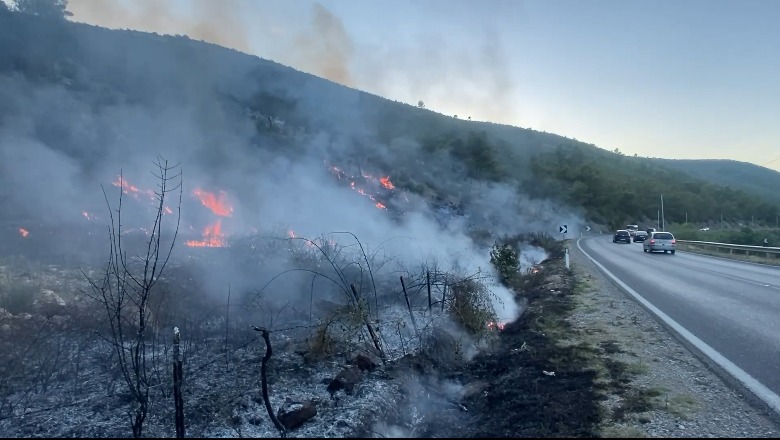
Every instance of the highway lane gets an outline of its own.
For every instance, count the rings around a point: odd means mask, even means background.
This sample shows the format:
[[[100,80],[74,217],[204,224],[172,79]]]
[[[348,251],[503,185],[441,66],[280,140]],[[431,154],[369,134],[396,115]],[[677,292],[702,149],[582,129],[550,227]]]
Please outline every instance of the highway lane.
[[[649,254],[643,252],[641,243],[613,244],[611,234],[581,239],[578,243],[584,251],[644,299],[751,377],[736,377],[742,381],[754,379],[773,393],[768,396],[776,411],[780,392],[780,267],[775,267],[715,258],[679,251],[675,255],[660,253]]]

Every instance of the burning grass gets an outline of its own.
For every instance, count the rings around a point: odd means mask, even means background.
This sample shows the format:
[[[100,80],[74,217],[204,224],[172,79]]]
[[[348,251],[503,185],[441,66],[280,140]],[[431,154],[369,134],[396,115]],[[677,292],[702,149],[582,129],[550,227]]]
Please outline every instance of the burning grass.
[[[264,346],[250,328],[250,324],[268,327],[274,354],[266,373],[271,386],[270,405],[277,409],[291,402],[309,401],[316,405],[317,418],[305,423],[298,433],[316,436],[348,436],[366,432],[378,422],[402,424],[411,433],[446,431],[447,426],[437,426],[432,422],[451,412],[461,416],[469,397],[461,379],[479,377],[467,364],[482,350],[496,345],[500,334],[511,334],[512,327],[498,318],[492,276],[426,263],[410,268],[376,250],[368,253],[356,236],[343,232],[308,240],[288,230],[273,237],[223,237],[220,221],[233,213],[227,197],[201,190],[195,195],[218,218],[200,243],[186,242],[191,247],[225,247],[220,250],[189,249],[182,260],[172,260],[165,273],[148,279],[143,273],[147,260],[113,258],[107,272],[88,271],[96,303],[70,311],[56,310],[48,314],[70,330],[46,324],[47,335],[42,341],[22,339],[18,349],[34,353],[59,352],[52,364],[36,354],[22,364],[7,363],[15,369],[50,372],[41,376],[11,374],[23,387],[0,389],[6,403],[0,422],[3,431],[23,435],[85,436],[128,435],[127,411],[139,418],[138,402],[145,404],[143,419],[135,418],[134,431],[143,422],[145,435],[169,435],[172,412],[172,379],[170,374],[172,327],[181,329],[186,389],[185,408],[189,435],[271,437],[279,434],[264,414],[266,402],[259,400],[257,387]],[[546,275],[542,269],[522,273],[519,266],[511,280],[516,289],[538,287]],[[65,418],[66,407],[102,408],[100,419]],[[131,364],[118,363],[116,357],[128,343],[146,352]],[[45,431],[33,431],[12,421],[24,413],[27,421],[50,420]],[[134,286],[125,280],[137,282],[144,301],[113,297],[118,292],[133,295]],[[228,288],[215,292],[212,288],[221,268],[231,270],[223,276]],[[59,367],[74,359],[89,379]],[[375,182],[387,191],[395,189],[389,178],[377,178]],[[134,338],[130,343],[110,339],[119,331]],[[29,331],[24,322],[16,320],[10,329],[15,332]],[[63,397],[62,390],[77,386],[72,381],[81,380],[76,393]],[[169,212],[160,200],[157,221]],[[128,393],[128,374],[139,388]],[[245,281],[231,289],[231,275]],[[123,184],[124,193],[142,194]],[[373,414],[394,414],[381,421]],[[94,323],[88,328],[72,325],[76,323]],[[108,327],[106,309],[115,324]],[[97,314],[102,303],[104,318]]]
[[[173,262],[168,272],[158,280],[147,314],[149,329],[146,338],[149,348],[150,415],[147,434],[164,436],[171,403],[171,380],[168,373],[171,342],[170,327],[180,327],[184,340],[185,374],[188,384],[187,412],[190,432],[202,435],[219,435],[226,428],[234,435],[272,436],[273,431],[257,403],[247,403],[259,376],[260,342],[247,330],[250,323],[261,322],[270,326],[275,352],[270,374],[274,407],[282,406],[284,398],[310,398],[317,402],[319,416],[303,430],[315,435],[345,436],[355,434],[378,408],[388,408],[403,390],[392,378],[365,372],[354,393],[331,401],[322,382],[338,376],[340,365],[350,364],[355,353],[372,353],[377,364],[380,356],[372,345],[367,326],[373,327],[391,365],[419,356],[429,365],[448,365],[455,369],[476,352],[474,335],[489,333],[487,322],[495,318],[489,311],[489,291],[476,276],[460,278],[435,268],[433,273],[406,272],[408,304],[400,283],[380,269],[370,273],[355,263],[354,247],[346,247],[334,241],[260,240],[254,237],[251,244],[238,242],[226,253],[238,261],[261,250],[257,264],[280,259],[296,265],[294,272],[326,280],[321,284],[307,282],[304,296],[313,301],[306,307],[280,302],[271,289],[233,292],[232,299],[203,290],[202,273],[181,262]],[[13,334],[30,334],[32,329],[45,323],[42,340],[13,339],[17,350],[3,350],[10,355],[24,349],[33,354],[23,364],[6,362],[9,368],[31,374],[7,374],[19,386],[2,388],[5,408],[0,419],[4,431],[24,435],[127,435],[126,412],[131,406],[108,345],[95,338],[94,330],[104,331],[106,327],[86,324],[100,322],[94,302],[89,306],[57,311],[51,323],[41,316],[4,322]],[[82,419],[63,417],[68,407],[100,407],[103,415],[88,427]],[[30,430],[34,423],[21,425],[12,421],[23,413],[28,421],[59,414],[43,431]],[[124,322],[129,332],[137,323],[131,314]],[[44,353],[61,353],[44,366]],[[68,370],[76,358],[81,374]],[[372,267],[381,268],[385,263],[371,258]],[[68,295],[69,300],[79,293],[77,289]],[[324,429],[328,422],[338,429]],[[354,416],[363,423],[348,422]],[[79,391],[63,395],[64,389]],[[463,327],[470,322],[471,328],[464,332]]]

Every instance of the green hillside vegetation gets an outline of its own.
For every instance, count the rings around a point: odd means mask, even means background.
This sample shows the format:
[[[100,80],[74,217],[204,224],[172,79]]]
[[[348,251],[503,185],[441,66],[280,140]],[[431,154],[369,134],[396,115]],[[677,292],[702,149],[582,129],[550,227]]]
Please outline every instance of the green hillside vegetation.
[[[768,245],[772,247],[780,247],[780,228],[774,227],[760,227],[748,225],[729,227],[722,227],[717,226],[708,230],[703,231],[695,225],[682,223],[684,224],[673,224],[666,228],[674,232],[675,237],[684,240],[704,241],[708,242],[727,243],[755,246],[763,246],[764,239],[768,240]]]
[[[553,151],[536,156],[530,161],[534,177],[524,183],[525,188],[535,196],[559,198],[566,203],[581,204],[593,220],[614,229],[633,222],[655,224],[660,206],[660,196],[664,198],[664,217],[666,223],[683,222],[706,225],[724,218],[730,223],[751,221],[766,225],[774,225],[778,214],[778,206],[757,195],[719,185],[664,166],[660,166],[649,160],[642,158],[624,156],[618,152],[592,152],[575,143],[565,143],[557,146]]]
[[[780,173],[770,169],[749,163],[727,160],[713,160],[663,159],[653,158],[650,162],[670,168],[688,173],[696,177],[709,181],[717,182],[722,185],[742,190],[749,193],[753,193],[775,203],[780,203]]]

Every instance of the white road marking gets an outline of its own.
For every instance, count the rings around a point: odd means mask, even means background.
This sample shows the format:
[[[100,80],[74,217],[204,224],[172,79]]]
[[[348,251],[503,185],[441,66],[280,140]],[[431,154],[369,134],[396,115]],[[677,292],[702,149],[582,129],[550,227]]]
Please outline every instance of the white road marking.
[[[710,359],[739,381],[778,414],[780,414],[780,397],[714,349],[694,335],[640,295],[587,253],[580,244],[581,239],[577,239],[577,246],[581,252],[622,288],[676,332]]]

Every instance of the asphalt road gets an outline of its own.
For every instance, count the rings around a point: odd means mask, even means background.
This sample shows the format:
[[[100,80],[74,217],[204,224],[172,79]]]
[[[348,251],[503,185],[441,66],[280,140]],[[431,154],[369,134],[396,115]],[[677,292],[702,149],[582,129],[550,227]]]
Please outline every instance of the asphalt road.
[[[602,266],[629,289],[649,303],[652,312],[660,311],[663,319],[686,338],[722,367],[755,392],[776,411],[780,412],[780,305],[780,267],[775,267],[711,257],[678,251],[675,255],[660,253],[643,253],[641,243],[612,243],[612,235],[582,238],[578,243],[581,249]]]

